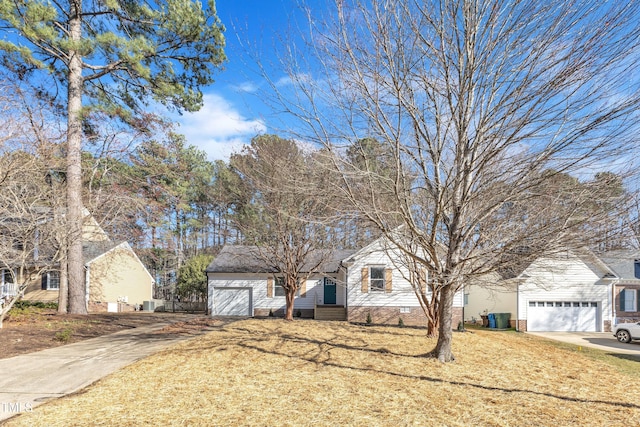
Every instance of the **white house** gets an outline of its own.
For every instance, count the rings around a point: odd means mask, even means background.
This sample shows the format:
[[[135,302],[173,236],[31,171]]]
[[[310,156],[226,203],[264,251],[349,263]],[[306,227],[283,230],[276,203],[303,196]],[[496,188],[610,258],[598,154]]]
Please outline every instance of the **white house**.
[[[408,270],[405,266],[399,251],[390,247],[382,237],[359,251],[334,251],[322,266],[321,273],[315,273],[304,283],[294,301],[294,316],[339,319],[365,323],[369,317],[373,323],[397,325],[401,318],[405,325],[426,326],[426,319],[410,281]],[[278,274],[267,267],[257,254],[256,248],[244,246],[225,246],[219,255],[207,268],[209,304],[209,310],[212,315],[219,316],[235,315],[252,316],[280,315],[285,309],[284,291],[278,284]],[[461,290],[455,298],[453,325],[457,325],[462,318],[463,294]],[[327,317],[328,310],[341,315]]]
[[[620,292],[617,284],[621,279],[608,263],[587,249],[572,251],[565,251],[535,260],[514,278],[505,278],[493,288],[470,286],[468,290],[468,303],[465,307],[465,320],[469,320],[479,310],[511,313],[512,323],[519,331],[590,331],[599,332],[610,331],[612,326],[616,321],[616,307]],[[640,288],[640,280],[634,283]]]

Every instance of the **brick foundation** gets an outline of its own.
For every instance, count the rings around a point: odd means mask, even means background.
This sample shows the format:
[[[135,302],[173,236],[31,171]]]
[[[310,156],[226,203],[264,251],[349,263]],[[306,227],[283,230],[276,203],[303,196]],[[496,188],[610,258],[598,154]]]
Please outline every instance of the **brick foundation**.
[[[401,313],[401,307],[349,307],[347,311],[347,321],[354,323],[366,323],[368,315],[371,315],[371,324],[398,325],[401,318],[404,325],[409,326],[427,327],[427,320],[425,315],[420,307],[411,307],[409,313]],[[456,329],[459,323],[462,319],[462,307],[453,307],[452,328]]]
[[[294,305],[294,309],[293,313],[294,317],[307,318],[314,318],[314,309],[297,309]],[[269,312],[270,314],[271,309],[267,308],[254,308],[254,317],[269,317]],[[277,309],[272,311],[272,316],[277,317],[284,318],[285,310],[283,309]],[[299,312],[300,316],[297,316]]]
[[[524,332],[527,331],[527,321],[525,320],[518,320],[517,323],[517,327],[518,331]]]

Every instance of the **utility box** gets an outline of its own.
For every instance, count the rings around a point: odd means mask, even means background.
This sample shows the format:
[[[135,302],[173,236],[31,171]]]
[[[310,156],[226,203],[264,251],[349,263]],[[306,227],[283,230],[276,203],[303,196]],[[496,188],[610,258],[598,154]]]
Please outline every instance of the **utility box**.
[[[143,310],[146,311],[154,311],[155,309],[155,302],[153,301],[143,301]]]

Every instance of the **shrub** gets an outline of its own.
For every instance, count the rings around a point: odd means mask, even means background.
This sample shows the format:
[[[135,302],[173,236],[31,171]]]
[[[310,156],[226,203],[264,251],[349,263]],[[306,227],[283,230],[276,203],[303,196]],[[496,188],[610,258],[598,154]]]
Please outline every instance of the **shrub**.
[[[63,343],[67,343],[70,339],[72,335],[73,332],[71,328],[68,327],[63,330],[58,332],[55,334],[54,339]]]

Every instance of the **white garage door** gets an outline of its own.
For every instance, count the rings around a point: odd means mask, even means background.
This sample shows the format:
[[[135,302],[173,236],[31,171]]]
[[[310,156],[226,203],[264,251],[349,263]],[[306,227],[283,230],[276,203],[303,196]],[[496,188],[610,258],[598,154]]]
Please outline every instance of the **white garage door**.
[[[214,287],[214,297],[213,314],[223,316],[251,316],[252,294],[252,288],[240,288]]]
[[[527,319],[527,330],[532,331],[566,331],[595,332],[599,331],[599,305],[597,302],[573,301],[569,302],[565,301],[530,301],[528,306]]]

